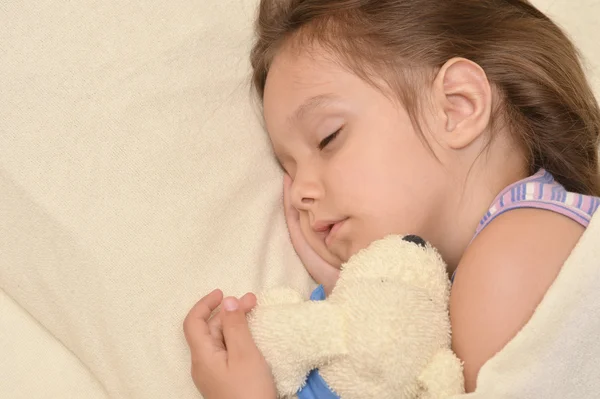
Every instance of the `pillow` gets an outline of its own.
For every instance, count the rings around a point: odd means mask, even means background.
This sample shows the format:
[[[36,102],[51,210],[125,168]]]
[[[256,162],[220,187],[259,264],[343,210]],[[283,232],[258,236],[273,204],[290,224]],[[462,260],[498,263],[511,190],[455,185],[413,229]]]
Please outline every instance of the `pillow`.
[[[2,107],[0,114],[0,354],[0,398],[199,398],[189,375],[189,357],[182,330],[183,317],[199,298],[217,286],[232,296],[285,283],[308,294],[314,285],[294,253],[287,235],[281,207],[281,173],[272,156],[257,108],[250,101],[248,55],[257,0],[123,2],[118,0],[65,2],[42,0],[34,2],[4,2],[0,7],[0,80]],[[599,5],[594,1],[541,0],[534,2],[567,26],[593,66],[600,63],[597,47]]]
[[[256,1],[162,1],[149,3],[113,1],[60,2],[47,0],[32,3],[6,2],[2,5],[0,81],[2,104],[0,123],[0,326],[0,376],[0,396],[8,398],[66,397],[189,398],[198,396],[189,374],[189,357],[182,330],[184,316],[199,298],[218,286],[232,296],[278,284],[290,284],[308,294],[314,285],[291,248],[281,206],[282,177],[262,128],[257,107],[250,102],[249,55]]]

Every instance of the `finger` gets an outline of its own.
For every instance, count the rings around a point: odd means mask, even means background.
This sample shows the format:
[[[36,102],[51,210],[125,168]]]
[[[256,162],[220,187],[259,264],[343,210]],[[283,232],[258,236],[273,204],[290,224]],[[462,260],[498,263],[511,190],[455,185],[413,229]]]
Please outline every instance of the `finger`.
[[[290,192],[292,181],[291,177],[286,173],[284,176],[284,215],[291,241],[298,254],[298,249],[303,249],[308,245],[302,232],[300,213],[291,203]]]
[[[326,292],[330,293],[335,282],[339,276],[339,269],[335,267],[337,260],[329,255],[329,261],[324,258],[328,256],[327,252],[323,251],[321,256],[315,248],[320,244],[315,243],[311,244],[303,232],[303,224],[305,232],[311,229],[306,218],[301,221],[299,221],[295,227],[295,222],[290,226],[289,231],[291,241],[296,252],[307,270],[314,280],[324,285]]]
[[[309,243],[304,234],[302,230],[302,222],[299,217],[299,213],[296,211],[297,215],[287,218],[289,236],[294,248],[299,256],[310,254],[315,252],[312,247]],[[304,263],[307,259],[302,259]],[[304,223],[308,223],[307,219]]]
[[[189,312],[184,321],[183,327],[186,339],[191,350],[196,349],[200,343],[204,342],[206,338],[210,338],[210,332],[208,326],[208,320],[213,311],[218,307],[222,300],[223,294],[220,290],[214,290],[196,303]]]
[[[290,238],[294,244],[294,241],[299,241],[301,237],[303,237],[301,230],[301,226],[300,215],[299,211],[290,205],[284,209],[284,213],[285,219],[290,237]]]
[[[239,299],[240,308],[241,308],[244,313],[248,313],[249,312],[255,307],[257,303],[257,299],[255,295],[252,293],[247,293]]]
[[[214,340],[218,343],[223,343],[222,324],[222,311],[219,311],[211,317],[208,322],[208,326],[210,333]],[[252,293],[247,293],[239,299],[239,304],[240,308],[244,313],[248,313],[256,306],[257,300],[256,296]]]
[[[291,201],[291,186],[293,181],[290,176],[286,173],[284,176],[283,193],[284,211],[287,219],[291,218],[289,217],[299,218],[299,213],[296,208],[292,206]]]
[[[290,175],[288,173],[284,173],[283,178],[284,187],[284,191],[289,189],[290,188],[292,183],[292,179]]]
[[[215,344],[221,349],[225,349],[224,345],[224,341],[222,333],[222,326],[221,311],[217,312],[208,322],[208,328],[211,335]]]
[[[259,354],[258,350],[254,342],[248,326],[246,316],[237,299],[232,297],[224,298],[223,304],[222,319],[223,334],[228,354],[228,361],[235,361],[253,356]]]

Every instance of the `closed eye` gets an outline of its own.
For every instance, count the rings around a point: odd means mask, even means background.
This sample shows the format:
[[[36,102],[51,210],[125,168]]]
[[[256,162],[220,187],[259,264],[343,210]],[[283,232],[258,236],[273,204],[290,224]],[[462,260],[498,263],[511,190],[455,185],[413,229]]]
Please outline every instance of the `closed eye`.
[[[332,140],[334,140],[341,131],[341,128],[336,131],[325,138],[320,142],[318,146],[319,150],[323,150]]]

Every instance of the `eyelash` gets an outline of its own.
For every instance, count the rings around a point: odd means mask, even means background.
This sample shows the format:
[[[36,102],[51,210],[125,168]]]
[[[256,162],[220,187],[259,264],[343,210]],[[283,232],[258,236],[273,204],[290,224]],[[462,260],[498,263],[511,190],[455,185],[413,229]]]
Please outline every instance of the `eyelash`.
[[[340,132],[341,132],[342,128],[341,128],[336,131],[328,136],[320,142],[318,146],[319,150],[323,150],[327,145],[337,137]]]

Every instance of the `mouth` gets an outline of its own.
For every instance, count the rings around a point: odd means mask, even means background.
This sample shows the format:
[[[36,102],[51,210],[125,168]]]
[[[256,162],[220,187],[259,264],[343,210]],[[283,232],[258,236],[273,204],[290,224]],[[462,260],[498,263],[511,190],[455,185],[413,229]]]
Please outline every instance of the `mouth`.
[[[348,218],[341,220],[331,225],[330,226],[329,230],[325,238],[325,243],[327,247],[329,247],[334,239],[335,239],[336,234],[343,225],[347,219]]]

